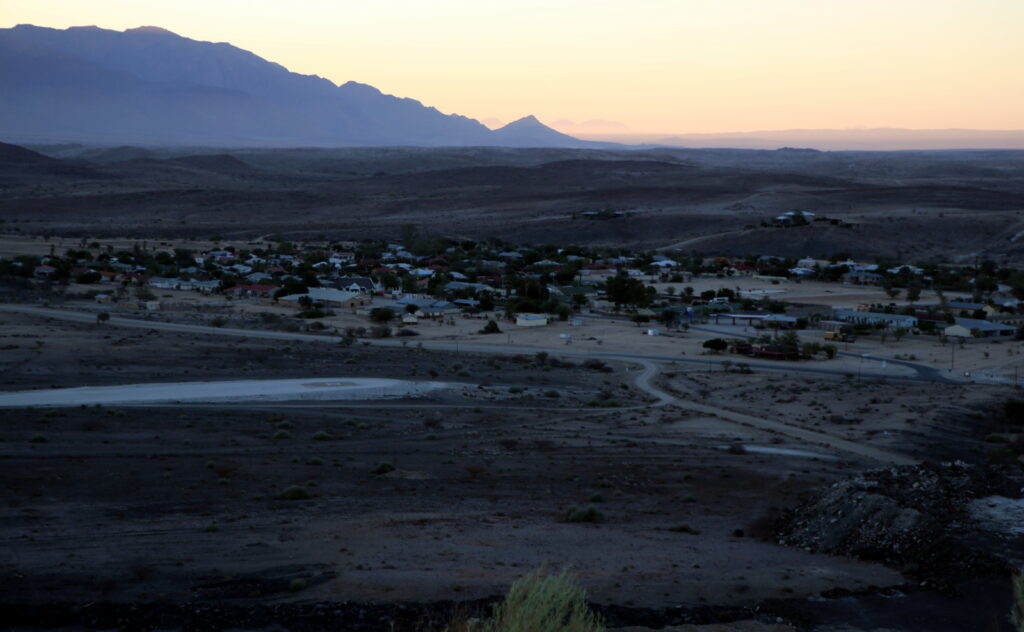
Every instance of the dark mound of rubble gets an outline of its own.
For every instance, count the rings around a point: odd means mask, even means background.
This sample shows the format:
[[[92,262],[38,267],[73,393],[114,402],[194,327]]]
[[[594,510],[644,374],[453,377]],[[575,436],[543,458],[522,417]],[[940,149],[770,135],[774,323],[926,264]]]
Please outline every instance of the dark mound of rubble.
[[[1021,496],[1020,472],[959,462],[928,464],[873,470],[833,485],[814,498],[787,512],[777,521],[775,532],[779,543],[820,553],[837,554],[886,563],[899,569],[925,586],[941,590],[949,589],[958,579],[1005,573],[1008,566],[992,551],[978,545],[977,530],[968,514],[967,505],[973,499],[994,495],[1016,498]]]

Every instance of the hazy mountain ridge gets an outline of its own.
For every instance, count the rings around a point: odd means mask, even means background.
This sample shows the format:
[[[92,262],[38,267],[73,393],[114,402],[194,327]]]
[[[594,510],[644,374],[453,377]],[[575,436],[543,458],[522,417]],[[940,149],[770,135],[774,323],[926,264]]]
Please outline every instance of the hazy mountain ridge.
[[[351,81],[338,86],[321,77],[292,73],[284,67],[229,44],[195,41],[156,27],[142,27],[121,32],[92,27],[75,27],[63,30],[23,25],[0,31],[0,89],[7,97],[0,104],[0,135],[9,140],[71,140],[114,143],[219,145],[310,146],[404,145],[595,146],[555,131],[532,118],[534,125],[511,125],[493,132],[477,121],[457,114],[444,114],[413,99],[386,95],[372,86]]]

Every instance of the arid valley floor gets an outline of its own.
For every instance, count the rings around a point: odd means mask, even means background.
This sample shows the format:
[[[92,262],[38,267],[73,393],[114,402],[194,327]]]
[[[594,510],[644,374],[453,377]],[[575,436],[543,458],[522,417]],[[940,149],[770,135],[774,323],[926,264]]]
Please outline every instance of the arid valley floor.
[[[609,312],[602,298],[573,318],[530,329],[502,319],[500,334],[484,334],[479,314],[420,320],[409,338],[344,335],[369,317],[343,307],[321,316],[315,329],[276,301],[160,289],[154,299],[179,308],[157,309],[98,302],[96,285],[5,280],[0,293],[0,629],[88,629],[445,630],[454,606],[478,616],[518,578],[540,566],[571,567],[612,629],[752,632],[810,630],[825,632],[1010,630],[1010,571],[1024,564],[1024,486],[1017,447],[1024,436],[1005,404],[1019,400],[1024,341],[1012,337],[952,343],[918,332],[894,339],[874,332],[839,347],[834,358],[741,361],[708,351],[709,339],[752,337],[745,327],[711,321],[655,332]],[[1010,268],[1024,263],[1018,236],[1024,232],[1024,152],[825,153],[658,150],[631,153],[566,150],[278,150],[190,154],[179,150],[49,146],[30,156],[0,146],[0,258],[45,257],[97,240],[110,250],[259,248],[289,240],[398,239],[399,227],[414,221],[427,236],[630,247],[722,255],[849,256],[957,264],[986,258]],[[371,378],[438,384],[428,392],[353,399],[242,397],[229,401],[147,401],[45,406],[49,389],[208,382],[303,380],[310,389]],[[887,301],[881,287],[697,274],[686,282],[697,294],[724,286],[789,302],[844,308]],[[784,229],[760,223],[790,208],[813,208],[837,221]],[[612,219],[582,219],[575,209],[630,210]],[[650,277],[651,292],[665,298],[684,285]],[[3,399],[18,391],[40,396],[40,405],[6,405]],[[926,286],[921,302],[950,299]]]

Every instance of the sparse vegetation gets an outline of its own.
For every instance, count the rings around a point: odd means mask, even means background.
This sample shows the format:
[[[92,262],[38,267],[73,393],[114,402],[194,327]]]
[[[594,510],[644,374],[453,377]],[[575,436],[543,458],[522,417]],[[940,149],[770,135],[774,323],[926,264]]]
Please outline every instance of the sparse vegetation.
[[[566,569],[558,574],[549,574],[544,567],[514,582],[502,602],[495,606],[492,618],[484,622],[482,628],[483,632],[604,632],[605,628],[602,619],[590,610],[587,604],[586,592]]]
[[[302,500],[312,498],[312,495],[305,486],[293,485],[278,493],[276,497],[282,500]]]
[[[604,514],[593,505],[583,507],[573,506],[564,512],[563,519],[565,522],[576,523],[599,523],[605,520]]]

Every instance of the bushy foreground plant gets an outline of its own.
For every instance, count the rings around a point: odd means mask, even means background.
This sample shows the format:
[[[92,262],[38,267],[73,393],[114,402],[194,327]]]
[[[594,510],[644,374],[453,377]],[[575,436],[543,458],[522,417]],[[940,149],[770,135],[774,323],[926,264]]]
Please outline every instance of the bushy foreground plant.
[[[557,574],[549,574],[544,566],[513,583],[503,601],[495,607],[492,618],[485,622],[482,628],[483,632],[604,632],[605,628],[600,617],[589,609],[586,599],[586,592],[566,568]]]

